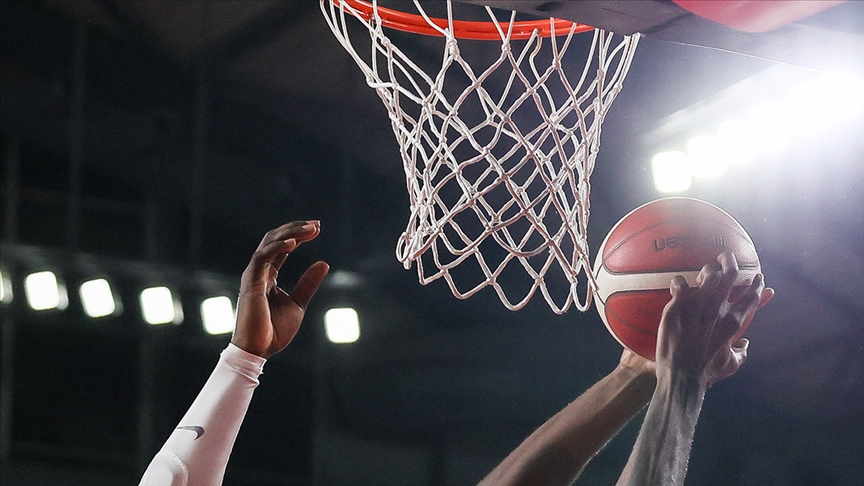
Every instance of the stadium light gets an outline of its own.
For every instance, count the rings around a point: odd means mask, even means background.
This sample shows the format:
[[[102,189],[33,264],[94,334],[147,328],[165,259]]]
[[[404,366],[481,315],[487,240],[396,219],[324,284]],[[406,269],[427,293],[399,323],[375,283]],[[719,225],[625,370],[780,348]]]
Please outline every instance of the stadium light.
[[[140,302],[143,319],[150,325],[159,325],[171,323],[176,324],[180,324],[183,319],[183,312],[179,302],[175,300],[170,290],[165,286],[147,288],[140,293]]]
[[[87,315],[92,318],[97,318],[115,314],[118,310],[118,303],[107,280],[103,278],[99,278],[83,282],[79,288],[79,293],[84,310]]]
[[[690,188],[692,182],[690,172],[687,156],[684,152],[678,151],[657,153],[652,159],[652,170],[655,187],[658,191],[663,193],[678,192],[684,191]]]
[[[66,308],[68,304],[68,299],[65,286],[60,283],[54,273],[50,271],[43,271],[30,274],[25,279],[25,292],[28,303],[31,308],[38,311],[56,309],[62,310]]]
[[[783,103],[772,102],[758,105],[752,109],[748,116],[747,123],[749,129],[757,141],[760,149],[771,151],[782,151],[790,142],[795,120],[794,111],[790,109]]]
[[[724,174],[727,168],[725,151],[719,137],[713,136],[698,136],[689,140],[687,144],[687,157],[691,175],[696,178],[707,178],[718,177]]]
[[[211,335],[217,335],[233,332],[234,328],[235,319],[232,300],[225,296],[218,296],[205,299],[201,304],[200,309],[204,330]]]
[[[693,129],[718,137],[720,150],[710,153],[724,153],[723,163],[706,163],[692,153],[687,154],[694,159],[693,177],[719,174],[722,164],[731,169],[734,165],[754,161],[757,157],[784,150],[794,141],[817,140],[819,136],[844,126],[849,118],[860,118],[864,112],[864,77],[847,73],[820,73],[801,70],[793,66],[777,65],[721,91],[711,99],[702,101],[678,111],[660,121],[657,127],[642,136],[648,144],[668,146],[669,140],[695,136]],[[665,191],[661,189],[665,172],[660,170],[660,181],[658,186],[658,171],[654,170],[655,184],[659,192],[676,192],[681,189]],[[660,168],[666,167],[665,162],[660,162]],[[723,119],[729,120],[717,125]]]
[[[758,149],[758,145],[753,138],[748,126],[745,122],[738,120],[730,120],[720,124],[717,131],[719,142],[723,148],[726,164],[731,165],[745,164],[751,162],[756,159]]]
[[[352,343],[358,340],[360,333],[359,320],[357,312],[352,308],[334,308],[327,311],[325,315],[325,329],[328,340],[338,344]]]
[[[842,73],[830,73],[823,78],[817,88],[825,97],[824,104],[824,109],[829,113],[829,117],[840,120],[860,115],[864,110],[864,78],[857,77]]]
[[[10,304],[13,300],[13,292],[11,282],[7,275],[3,274],[0,270],[0,303],[5,304]]]

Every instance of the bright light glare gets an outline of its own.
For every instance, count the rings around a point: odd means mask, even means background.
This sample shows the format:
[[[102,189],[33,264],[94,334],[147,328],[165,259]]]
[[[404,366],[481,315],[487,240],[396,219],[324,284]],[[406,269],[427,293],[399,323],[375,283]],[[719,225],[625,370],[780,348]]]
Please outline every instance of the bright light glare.
[[[686,153],[679,151],[657,153],[652,159],[652,169],[655,187],[658,191],[663,193],[678,192],[684,191],[690,188],[692,182]]]
[[[705,178],[718,177],[722,175],[727,171],[725,151],[719,137],[713,136],[701,136],[692,138],[687,144],[687,155],[690,171],[693,177],[698,178]]]
[[[209,334],[214,335],[229,333],[234,330],[234,313],[232,300],[226,296],[210,297],[202,302],[200,308],[204,330]]]
[[[49,271],[32,273],[25,278],[25,290],[28,303],[32,309],[37,310],[64,309],[68,303],[68,300],[65,289],[58,281],[54,273]]]
[[[325,315],[325,329],[327,337],[331,342],[340,344],[345,343],[353,343],[359,338],[360,332],[359,321],[357,312],[352,308],[334,308],[327,311]]]
[[[795,132],[802,134],[808,134],[821,133],[827,130],[834,118],[834,114],[825,99],[823,83],[808,81],[795,86],[788,92],[787,102],[790,107],[789,114],[794,119],[790,122],[794,125]]]
[[[109,282],[103,278],[99,278],[82,283],[79,290],[82,305],[86,314],[92,318],[96,318],[111,315],[117,310],[116,301],[112,292]]]
[[[752,131],[754,139],[758,141],[760,148],[772,151],[779,151],[783,149],[789,144],[795,120],[794,111],[783,104],[777,103],[768,103],[756,106],[750,113],[748,119],[748,128]]]
[[[13,299],[13,293],[10,279],[5,275],[0,272],[0,303],[7,304],[11,303]]]
[[[726,164],[743,164],[751,162],[756,159],[757,151],[757,146],[746,124],[740,121],[728,121],[720,124],[717,131],[719,142],[723,149]]]
[[[864,109],[864,78],[858,78],[847,74],[837,73],[832,73],[825,77],[820,84],[821,90],[824,95],[824,109],[832,118],[837,119],[850,118],[861,114]]]
[[[729,120],[719,125],[715,136],[701,136],[692,138],[687,145],[686,152],[664,152],[652,157],[652,168],[655,186],[659,192],[680,192],[689,188],[692,178],[717,177],[725,173],[728,166],[754,161],[760,153],[783,151],[794,138],[805,136],[813,138],[837,126],[841,126],[845,119],[864,115],[864,78],[842,73],[833,73],[803,81],[790,88],[785,98],[776,98],[776,89],[763,82],[765,89],[749,90],[757,100],[772,99],[754,107],[744,119]],[[682,172],[682,164],[689,164],[689,175]],[[724,100],[718,100],[712,103],[722,104]]]
[[[170,290],[166,287],[151,287],[142,291],[140,295],[140,301],[143,318],[149,324],[154,325],[158,325],[170,323],[179,324],[183,318],[181,306],[175,301]]]

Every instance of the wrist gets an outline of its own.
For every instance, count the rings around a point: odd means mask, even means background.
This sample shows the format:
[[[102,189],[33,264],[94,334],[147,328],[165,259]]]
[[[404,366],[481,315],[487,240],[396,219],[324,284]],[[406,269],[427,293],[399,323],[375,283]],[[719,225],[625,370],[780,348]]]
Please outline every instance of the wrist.
[[[230,344],[248,353],[267,360],[270,356],[266,348],[264,348],[254,340],[245,335],[246,334],[241,331],[236,330],[230,341]]]
[[[653,390],[657,382],[657,376],[654,369],[646,366],[632,367],[620,363],[612,373],[612,375],[625,382],[640,386],[645,386],[649,387]]]
[[[680,401],[685,404],[694,404],[697,408],[701,407],[701,402],[708,387],[708,382],[703,373],[696,373],[672,367],[657,366],[657,391],[668,395],[671,399]]]

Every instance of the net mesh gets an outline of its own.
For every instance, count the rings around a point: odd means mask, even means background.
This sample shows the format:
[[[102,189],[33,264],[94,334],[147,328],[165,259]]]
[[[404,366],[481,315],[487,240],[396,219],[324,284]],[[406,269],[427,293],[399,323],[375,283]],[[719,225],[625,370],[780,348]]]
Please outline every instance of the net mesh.
[[[601,30],[576,36],[576,23],[567,34],[542,38],[536,30],[526,41],[511,40],[515,11],[499,27],[500,49],[483,48],[484,58],[467,60],[462,51],[475,52],[454,34],[452,8],[448,0],[446,28],[436,25],[417,0],[413,6],[440,36],[441,57],[434,62],[411,58],[390,39],[375,4],[371,17],[342,1],[321,0],[322,11],[333,33],[354,60],[386,106],[400,148],[410,201],[410,219],[398,242],[395,253],[406,269],[415,264],[422,285],[443,277],[456,297],[468,298],[487,286],[492,286],[505,306],[513,311],[524,307],[539,289],[552,311],[561,314],[573,306],[583,311],[589,306],[595,283],[591,271],[586,233],[590,212],[590,178],[599,146],[602,120],[620,90],[638,41],[638,35],[622,36]],[[361,55],[354,47],[355,30],[367,31],[372,48]],[[487,7],[489,19],[497,24],[502,21]]]

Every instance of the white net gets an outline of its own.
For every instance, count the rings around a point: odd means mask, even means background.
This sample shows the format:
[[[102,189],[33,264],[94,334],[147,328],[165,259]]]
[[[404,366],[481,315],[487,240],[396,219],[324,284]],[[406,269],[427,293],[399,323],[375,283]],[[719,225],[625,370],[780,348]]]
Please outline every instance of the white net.
[[[599,148],[601,122],[620,90],[638,41],[638,35],[622,36],[599,30],[575,36],[575,24],[567,34],[543,38],[535,30],[528,40],[514,41],[512,35],[515,12],[502,22],[488,6],[485,11],[498,28],[499,41],[460,41],[454,33],[452,7],[448,1],[446,26],[438,26],[416,0],[413,8],[439,35],[441,54],[433,63],[415,55],[414,61],[392,41],[377,9],[367,16],[347,2],[321,0],[322,11],[333,33],[363,71],[369,86],[375,89],[387,109],[401,152],[410,200],[410,220],[396,247],[397,257],[407,270],[415,262],[422,285],[443,277],[456,297],[464,299],[491,285],[505,306],[513,311],[524,307],[539,289],[554,313],[563,313],[572,305],[583,312],[588,308],[595,283],[591,271],[586,231],[589,218],[590,177]],[[352,42],[352,31],[367,31],[372,50],[359,55]],[[472,43],[482,42],[485,58],[466,60],[467,52],[476,52]],[[585,54],[582,65],[570,57]]]

